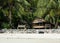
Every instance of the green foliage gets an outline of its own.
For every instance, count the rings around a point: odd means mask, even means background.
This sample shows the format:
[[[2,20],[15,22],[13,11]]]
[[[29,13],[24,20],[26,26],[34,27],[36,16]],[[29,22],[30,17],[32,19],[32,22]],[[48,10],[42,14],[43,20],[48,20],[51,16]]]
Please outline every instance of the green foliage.
[[[10,27],[10,25],[8,23],[4,23],[1,25],[2,29],[6,29],[4,28],[9,29]]]
[[[58,22],[60,22],[60,0],[0,0],[0,22],[3,22],[1,23],[2,25],[0,27],[2,26],[3,28],[10,28],[10,25],[12,25],[11,29],[13,27],[15,27],[16,29],[17,25],[18,25],[18,21],[24,21],[27,22],[27,23],[30,27],[32,27],[32,22],[36,17],[43,18],[46,20],[52,23],[55,24],[55,25],[58,24]],[[4,18],[6,18],[4,19]],[[5,20],[6,19],[6,20]],[[10,23],[11,22],[11,23]]]

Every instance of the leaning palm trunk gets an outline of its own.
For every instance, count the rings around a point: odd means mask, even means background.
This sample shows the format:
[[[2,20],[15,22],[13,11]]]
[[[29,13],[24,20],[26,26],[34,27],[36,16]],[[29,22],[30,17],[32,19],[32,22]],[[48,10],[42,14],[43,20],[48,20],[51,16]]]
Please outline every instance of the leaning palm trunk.
[[[57,17],[57,20],[55,25],[55,29],[59,28],[58,27],[58,23],[59,17]]]
[[[11,10],[12,6],[10,4],[9,6],[9,19],[10,29],[12,26],[12,20],[11,22],[12,18],[11,16],[12,16]]]

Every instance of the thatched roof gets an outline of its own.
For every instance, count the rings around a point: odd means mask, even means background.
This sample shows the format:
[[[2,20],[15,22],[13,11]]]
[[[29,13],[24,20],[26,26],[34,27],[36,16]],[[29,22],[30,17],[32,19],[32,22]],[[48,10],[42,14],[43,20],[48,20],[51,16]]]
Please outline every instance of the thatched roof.
[[[32,22],[35,23],[46,22],[44,19],[36,19]]]

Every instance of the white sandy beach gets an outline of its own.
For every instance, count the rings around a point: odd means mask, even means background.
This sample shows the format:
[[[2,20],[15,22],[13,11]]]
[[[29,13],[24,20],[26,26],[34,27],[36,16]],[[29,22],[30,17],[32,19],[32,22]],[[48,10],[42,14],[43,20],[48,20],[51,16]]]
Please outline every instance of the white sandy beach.
[[[60,43],[60,39],[48,39],[42,38],[44,39],[40,38],[42,39],[0,39],[0,43]]]
[[[58,34],[0,34],[0,43],[60,43],[60,35]]]

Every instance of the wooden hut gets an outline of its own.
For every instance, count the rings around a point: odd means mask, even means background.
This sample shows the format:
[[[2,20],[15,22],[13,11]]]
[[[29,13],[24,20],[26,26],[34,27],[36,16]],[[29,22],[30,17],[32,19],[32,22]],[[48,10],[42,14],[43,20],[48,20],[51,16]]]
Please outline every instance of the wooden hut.
[[[36,19],[32,22],[33,24],[33,28],[36,29],[48,29],[52,28],[52,24],[48,22],[43,19],[38,18]]]

